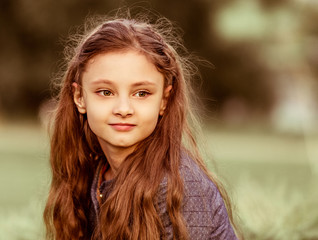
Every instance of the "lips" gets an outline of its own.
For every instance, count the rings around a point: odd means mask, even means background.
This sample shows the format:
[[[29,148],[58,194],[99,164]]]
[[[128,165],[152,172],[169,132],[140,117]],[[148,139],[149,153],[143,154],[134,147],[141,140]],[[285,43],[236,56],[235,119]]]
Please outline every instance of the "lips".
[[[109,124],[111,127],[117,131],[129,131],[133,129],[136,125],[135,124],[125,123],[112,123],[114,124]]]

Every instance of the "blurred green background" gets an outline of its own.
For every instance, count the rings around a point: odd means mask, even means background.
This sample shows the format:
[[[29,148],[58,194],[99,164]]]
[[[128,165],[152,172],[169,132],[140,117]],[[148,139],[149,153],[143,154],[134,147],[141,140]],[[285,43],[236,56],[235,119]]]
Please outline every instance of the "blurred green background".
[[[199,66],[202,80],[195,80],[197,91],[205,106],[203,117],[208,164],[211,170],[217,173],[224,182],[231,196],[239,223],[247,239],[318,239],[318,126],[318,2],[314,0],[176,0],[127,1],[67,0],[62,1],[50,0],[35,1],[29,0],[1,0],[0,5],[0,189],[0,239],[43,239],[42,212],[50,180],[48,164],[49,141],[46,128],[51,108],[51,81],[59,70],[65,40],[76,27],[82,24],[88,15],[105,14],[123,6],[140,6],[132,10],[132,14],[152,9],[173,21],[183,29],[185,45],[191,52],[213,63],[214,68]]]

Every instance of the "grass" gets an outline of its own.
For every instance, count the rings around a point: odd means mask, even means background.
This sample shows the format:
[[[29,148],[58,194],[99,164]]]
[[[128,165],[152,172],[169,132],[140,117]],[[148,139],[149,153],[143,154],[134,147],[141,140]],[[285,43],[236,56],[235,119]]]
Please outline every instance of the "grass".
[[[243,229],[247,239],[275,239],[284,240],[313,239],[318,239],[318,197],[316,183],[313,179],[307,186],[306,190],[294,188],[289,184],[278,179],[264,183],[259,183],[248,177],[243,177],[238,183],[236,187],[239,197],[237,202],[237,206],[241,219]]]
[[[316,163],[309,157],[316,156],[314,151],[308,152],[308,146],[317,146],[317,137],[311,137],[309,142],[302,136],[289,136],[273,133],[267,133],[243,131],[239,132],[215,129],[210,128],[207,132],[208,154],[212,156],[217,165],[209,164],[211,170],[216,171],[222,177],[233,200],[236,214],[246,239],[257,240],[309,240],[318,239],[318,189],[316,185],[318,176],[314,169]],[[13,124],[0,127],[0,239],[20,240],[43,239],[43,232],[42,213],[49,182],[48,173],[48,154],[49,146],[45,132],[36,125],[29,124],[19,125]]]
[[[215,129],[210,129],[207,139],[212,148],[210,154],[214,156],[219,174],[225,178],[235,206],[238,219],[246,239],[259,240],[301,240],[318,239],[318,175],[316,171],[318,157],[308,146],[318,146],[317,138],[312,136],[308,140],[307,136],[293,136],[274,133],[219,131]],[[308,157],[314,157],[315,161]]]
[[[45,196],[47,191],[49,181],[48,174],[48,151],[49,147],[46,135],[37,125],[28,124],[26,125],[18,125],[0,125],[0,189],[1,193],[0,198],[0,239],[21,240],[28,240],[43,239],[43,231],[42,214]]]

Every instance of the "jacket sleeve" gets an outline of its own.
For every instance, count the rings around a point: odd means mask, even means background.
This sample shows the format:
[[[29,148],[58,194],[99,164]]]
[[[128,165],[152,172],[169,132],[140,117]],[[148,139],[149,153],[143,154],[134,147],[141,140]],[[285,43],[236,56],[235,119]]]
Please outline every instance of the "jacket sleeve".
[[[226,208],[220,193],[214,183],[196,166],[182,166],[180,172],[184,182],[183,215],[187,227],[190,240],[238,240],[230,223]],[[165,239],[169,240],[173,238],[173,234],[171,222],[168,215],[166,207],[167,179],[165,178],[161,184],[158,197],[158,209],[165,231]]]
[[[184,218],[187,225],[189,235],[189,239],[193,240],[198,239],[202,240],[206,239],[217,240],[236,240],[237,238],[231,225],[229,219],[226,208],[220,193],[214,183],[207,178],[200,178],[194,177],[187,175],[184,180],[185,191],[183,211]]]

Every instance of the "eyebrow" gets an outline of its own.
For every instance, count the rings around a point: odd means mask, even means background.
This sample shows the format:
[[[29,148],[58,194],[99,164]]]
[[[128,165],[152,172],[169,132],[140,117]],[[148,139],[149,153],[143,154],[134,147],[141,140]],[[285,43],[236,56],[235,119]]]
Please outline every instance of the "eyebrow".
[[[102,79],[94,81],[91,83],[94,85],[103,84],[107,84],[111,85],[114,83],[112,81],[105,79]]]
[[[155,85],[155,83],[148,81],[140,81],[142,82],[137,82],[131,85],[135,87],[147,85]]]
[[[99,80],[93,81],[92,84],[94,85],[103,84],[114,85],[115,81],[113,81],[105,79],[101,79]],[[142,81],[134,83],[133,82],[132,86],[135,87],[147,85],[153,85],[151,86],[155,85],[155,83],[148,81]]]

